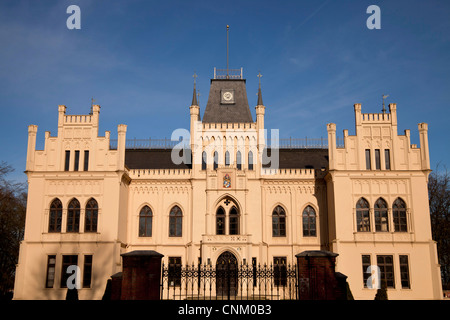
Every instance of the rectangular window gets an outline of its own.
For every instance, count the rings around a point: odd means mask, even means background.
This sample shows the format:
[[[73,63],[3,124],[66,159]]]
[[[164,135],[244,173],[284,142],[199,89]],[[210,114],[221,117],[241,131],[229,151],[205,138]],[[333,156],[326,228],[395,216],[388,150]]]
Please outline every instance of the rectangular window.
[[[370,255],[362,255],[362,260],[363,278],[363,284],[364,288],[367,288],[367,281],[369,278],[371,274],[368,272],[367,271],[371,264],[371,259]]]
[[[371,149],[366,149],[365,152],[366,168],[368,170],[372,169],[371,168],[370,150]]]
[[[70,157],[70,150],[66,150],[65,153],[65,165],[64,169],[65,171],[69,171]]]
[[[84,171],[88,171],[89,163],[89,150],[85,150],[84,153]]]
[[[250,151],[248,154],[248,170],[253,170],[253,153]]]
[[[84,258],[83,277],[83,285],[82,283],[83,288],[89,288],[91,287],[92,271],[92,255],[85,255]]]
[[[77,265],[78,260],[78,256],[76,255],[63,255],[62,258],[61,278],[60,288],[67,288],[67,282],[68,278],[74,273],[67,273],[67,268],[72,265]]]
[[[238,151],[236,157],[236,164],[237,170],[241,170],[242,168],[241,154],[240,151]]]
[[[376,170],[381,170],[381,164],[380,153],[380,149],[375,149],[375,158]]]
[[[360,232],[370,232],[370,213],[369,209],[357,209],[356,215],[357,223],[357,231]]]
[[[46,284],[46,288],[53,288],[54,285],[55,275],[56,255],[50,255],[48,256],[47,269]]]
[[[206,170],[207,168],[207,156],[206,152],[203,152],[202,155],[202,170]]]
[[[74,166],[74,171],[78,171],[79,169],[79,161],[80,151],[78,150],[75,151]]]
[[[410,288],[409,269],[408,256],[406,255],[401,255],[399,256],[401,281],[402,289],[408,289]]]
[[[383,150],[385,151],[385,169],[387,170],[391,170],[390,161],[390,150],[388,149]]]
[[[387,288],[394,288],[395,286],[394,276],[393,257],[392,255],[377,255],[377,265],[380,269],[380,274],[381,284],[385,284]]]
[[[216,152],[214,152],[214,157],[213,161],[214,159],[213,168],[215,170],[217,170],[218,166],[218,153]]]
[[[168,276],[168,280],[169,286],[181,286],[181,257],[169,257]]]
[[[287,284],[287,276],[286,261],[286,257],[274,257],[273,259],[274,263],[273,267],[274,283],[275,286],[286,286]]]

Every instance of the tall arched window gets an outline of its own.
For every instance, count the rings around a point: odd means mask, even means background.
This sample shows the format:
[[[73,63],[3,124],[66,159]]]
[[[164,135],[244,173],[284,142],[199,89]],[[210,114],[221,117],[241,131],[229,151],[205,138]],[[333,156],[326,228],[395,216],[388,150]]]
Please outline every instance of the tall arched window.
[[[217,170],[218,166],[218,152],[216,151],[215,150],[214,155],[213,159],[214,157],[213,169],[216,170]]]
[[[239,151],[237,151],[236,158],[236,162],[237,170],[241,170],[242,169],[242,165],[241,152]]]
[[[394,227],[394,231],[399,232],[407,232],[407,220],[406,207],[406,203],[400,198],[398,198],[394,201],[393,206],[393,215]]]
[[[206,170],[207,168],[207,155],[206,151],[203,151],[202,154],[202,170]]]
[[[230,164],[230,155],[229,151],[226,151],[225,154],[225,166],[229,166]]]
[[[375,230],[378,231],[382,231],[384,232],[389,231],[388,221],[388,217],[387,204],[385,200],[379,197],[375,203],[374,210],[375,226]]]
[[[308,205],[304,210],[302,215],[303,227],[303,236],[316,236],[316,215],[315,211],[312,207]]]
[[[78,200],[74,198],[70,202],[68,207],[67,218],[67,225],[66,232],[78,232],[79,230],[80,210],[80,204]]]
[[[169,217],[169,236],[174,237],[181,237],[182,235],[182,213],[181,209],[177,206],[175,206],[171,209]]]
[[[96,200],[92,198],[87,202],[85,210],[85,232],[97,232],[98,214],[98,204]]]
[[[62,205],[61,201],[57,198],[52,201],[52,202],[50,206],[49,221],[49,227],[48,232],[61,232],[62,211]]]
[[[151,208],[149,206],[145,205],[140,211],[139,216],[139,237],[151,237],[152,235],[152,220],[153,216]]]
[[[216,213],[216,234],[219,235],[224,235],[225,233],[225,212],[223,208],[221,207],[219,207]]]
[[[370,216],[369,203],[364,198],[360,198],[357,202],[356,207],[357,232],[366,232],[370,231]]]
[[[239,213],[236,207],[234,206],[230,209],[229,216],[229,234],[232,235],[238,235],[239,233]]]
[[[248,156],[248,170],[253,170],[253,155],[252,151],[249,151]]]
[[[274,210],[272,214],[272,226],[273,236],[276,237],[281,237],[286,236],[286,215],[284,210],[281,206],[277,206]]]

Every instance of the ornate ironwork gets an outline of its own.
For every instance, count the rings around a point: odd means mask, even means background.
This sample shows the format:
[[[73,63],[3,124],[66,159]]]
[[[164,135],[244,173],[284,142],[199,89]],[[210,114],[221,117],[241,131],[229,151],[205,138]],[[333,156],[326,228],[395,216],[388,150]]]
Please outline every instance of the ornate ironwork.
[[[266,147],[277,147],[280,149],[328,149],[328,138],[310,138],[306,137],[304,138],[282,138],[277,141],[272,141],[270,138],[266,139]],[[188,141],[181,142],[181,140],[175,141],[168,138],[158,139],[148,138],[150,139],[126,139],[126,149],[173,149],[175,146],[189,148]],[[344,138],[338,137],[336,139],[336,144],[337,148],[344,148]],[[117,150],[117,139],[110,139],[110,150]]]
[[[229,256],[221,256],[216,266],[208,264],[194,264],[182,266],[175,268],[162,264],[161,289],[161,299],[174,300],[252,300],[298,300],[297,265],[292,265],[278,264],[274,265],[238,264],[236,260]]]

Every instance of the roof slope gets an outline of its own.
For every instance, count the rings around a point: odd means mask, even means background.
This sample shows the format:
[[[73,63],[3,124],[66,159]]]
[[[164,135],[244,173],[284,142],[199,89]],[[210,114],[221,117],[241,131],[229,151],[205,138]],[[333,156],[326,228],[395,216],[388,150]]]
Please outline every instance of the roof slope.
[[[205,123],[244,123],[253,122],[252,116],[249,107],[246,90],[245,79],[211,79],[211,83],[209,95],[202,122]],[[235,104],[221,104],[221,90],[228,90],[226,89],[234,91],[235,99]]]
[[[171,159],[171,149],[127,149],[125,153],[125,164],[130,169],[190,169],[190,150],[186,150],[186,163],[178,164],[174,164]],[[328,149],[279,149],[279,168],[282,169],[306,168],[317,169],[328,168]],[[263,167],[267,167],[270,165],[263,165]],[[270,148],[268,153],[270,156]]]
[[[172,162],[171,155],[172,149],[127,149],[125,152],[125,162],[126,166],[130,169],[190,169],[191,165],[186,163],[176,164]],[[190,156],[190,150],[185,154]],[[190,163],[190,158],[189,161],[184,161]]]

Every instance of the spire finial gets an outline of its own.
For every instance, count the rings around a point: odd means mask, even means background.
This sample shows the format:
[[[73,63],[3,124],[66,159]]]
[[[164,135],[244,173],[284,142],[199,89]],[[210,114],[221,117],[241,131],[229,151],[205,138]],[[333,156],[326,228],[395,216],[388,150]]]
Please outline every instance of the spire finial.
[[[227,25],[227,79],[229,79],[229,25]]]
[[[192,102],[191,106],[192,105],[198,106],[196,90],[196,78],[198,77],[194,71],[193,79],[194,77],[194,84],[193,95]]]
[[[262,76],[260,72],[259,72],[257,76],[259,78],[259,82],[258,95],[257,105],[263,105],[261,89],[261,78]]]

